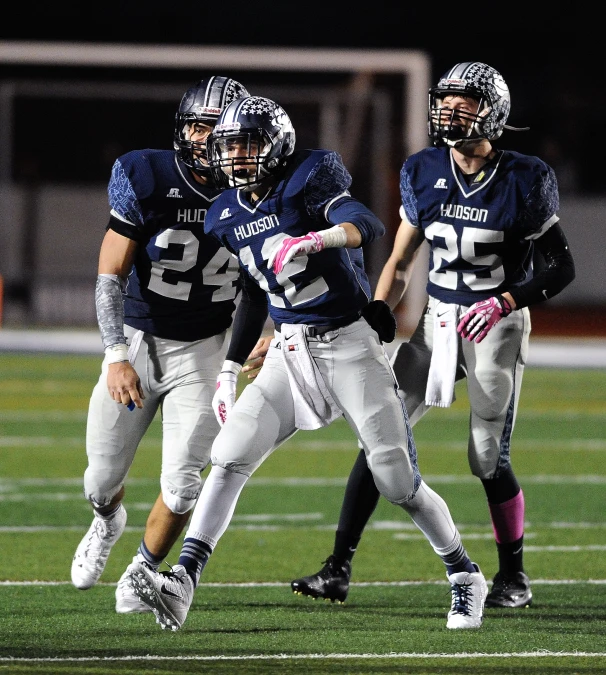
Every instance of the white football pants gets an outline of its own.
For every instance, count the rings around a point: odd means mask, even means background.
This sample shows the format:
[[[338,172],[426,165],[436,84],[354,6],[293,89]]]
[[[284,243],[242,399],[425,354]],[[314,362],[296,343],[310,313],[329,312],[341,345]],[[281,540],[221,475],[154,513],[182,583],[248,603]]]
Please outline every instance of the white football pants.
[[[192,508],[201,488],[201,472],[209,462],[212,443],[220,428],[211,406],[216,387],[216,380],[224,360],[228,345],[227,332],[194,342],[183,342],[158,338],[145,333],[133,363],[140,378],[145,396],[143,409],[129,410],[111,398],[107,389],[107,364],[103,362],[101,375],[92,393],[89,405],[86,438],[88,465],[84,477],[85,496],[95,505],[106,505],[121,488],[133,461],[138,445],[160,408],[162,416],[162,461],[160,481],[165,502],[174,512],[183,513]],[[136,331],[125,325],[125,334],[130,340]]]
[[[318,337],[307,337],[310,352],[324,379],[326,386],[354,432],[362,442],[377,488],[388,500],[405,508],[436,550],[449,551],[459,545],[460,540],[445,502],[423,483],[417,466],[415,446],[403,403],[397,392],[395,380],[386,354],[377,336],[363,318],[352,324]],[[229,524],[240,492],[247,480],[270,454],[296,432],[294,402],[281,351],[281,335],[277,331],[260,373],[243,391],[214,442],[212,450],[212,468],[196,505],[186,537],[192,537],[206,542],[213,548]]]

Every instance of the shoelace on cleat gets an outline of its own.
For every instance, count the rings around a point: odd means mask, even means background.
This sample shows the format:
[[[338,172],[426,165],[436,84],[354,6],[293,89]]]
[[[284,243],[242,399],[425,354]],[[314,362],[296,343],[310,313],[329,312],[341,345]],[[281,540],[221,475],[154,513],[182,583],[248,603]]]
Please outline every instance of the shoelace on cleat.
[[[100,550],[103,540],[113,535],[110,525],[111,521],[108,522],[98,518],[94,528],[90,533],[85,550],[86,555],[92,550]]]
[[[469,615],[472,595],[470,592],[471,584],[460,584],[454,583],[451,588],[452,598],[452,604],[451,611],[454,611],[459,614]]]

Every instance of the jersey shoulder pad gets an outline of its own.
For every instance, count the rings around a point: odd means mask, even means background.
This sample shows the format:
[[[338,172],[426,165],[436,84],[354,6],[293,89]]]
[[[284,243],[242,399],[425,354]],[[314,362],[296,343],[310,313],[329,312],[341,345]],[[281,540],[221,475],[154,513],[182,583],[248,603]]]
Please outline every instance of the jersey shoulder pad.
[[[306,211],[310,216],[315,217],[320,213],[326,204],[343,193],[348,191],[352,183],[352,178],[339,153],[332,151],[315,151],[311,157],[313,164],[305,182],[304,193]]]
[[[110,208],[123,219],[132,223],[141,223],[143,218],[141,206],[142,201],[153,195],[158,185],[164,181],[167,176],[173,176],[175,171],[174,164],[175,151],[146,149],[130,151],[121,156],[114,162],[108,187],[108,193]]]
[[[418,214],[417,198],[414,186],[418,184],[418,180],[425,175],[429,166],[442,166],[444,161],[448,159],[441,148],[428,147],[409,156],[404,162],[400,171],[400,196],[403,209],[407,219],[411,225],[417,227],[419,223]]]
[[[538,157],[512,151],[508,151],[506,155],[508,160],[508,170],[515,176],[524,197],[522,213],[520,215],[520,222],[527,235],[539,231],[546,222],[555,215],[559,208],[559,192],[555,172],[548,164]]]
[[[138,199],[142,199],[152,194],[155,184],[155,177],[153,164],[150,160],[150,154],[155,151],[135,150],[127,153],[117,158],[113,165],[109,185],[109,189],[113,194],[131,192],[136,195]]]

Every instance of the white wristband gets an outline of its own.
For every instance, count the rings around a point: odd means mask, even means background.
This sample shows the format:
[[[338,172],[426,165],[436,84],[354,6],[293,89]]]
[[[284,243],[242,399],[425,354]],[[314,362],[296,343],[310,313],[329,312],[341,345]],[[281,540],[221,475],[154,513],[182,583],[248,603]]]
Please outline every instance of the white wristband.
[[[126,344],[118,343],[105,348],[105,359],[108,364],[110,364],[119,362],[128,361],[128,348]]]
[[[344,228],[339,225],[337,225],[326,230],[322,230],[317,232],[323,240],[325,248],[345,247],[347,243],[347,234]]]
[[[229,360],[225,360],[221,369],[221,372],[230,372],[238,376],[242,369],[242,365],[236,362]]]

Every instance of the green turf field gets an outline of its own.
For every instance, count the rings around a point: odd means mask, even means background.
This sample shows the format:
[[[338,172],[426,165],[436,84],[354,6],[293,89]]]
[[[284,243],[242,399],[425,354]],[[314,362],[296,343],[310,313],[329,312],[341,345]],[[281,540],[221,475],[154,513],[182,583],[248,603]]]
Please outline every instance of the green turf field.
[[[524,611],[488,610],[480,631],[448,631],[445,627],[450,598],[442,564],[405,513],[382,499],[354,559],[353,584],[344,606],[291,595],[289,580],[316,571],[330,551],[346,478],[357,451],[351,430],[339,421],[323,431],[301,432],[269,458],[244,489],[233,520],[208,565],[185,625],[175,633],[161,631],[151,615],[121,616],[114,613],[114,585],[136,550],[149,509],[158,494],[160,426],[156,420],[139,452],[129,478],[125,503],[129,516],[127,531],[115,546],[99,585],[81,592],[69,584],[71,556],[91,521],[91,510],[82,495],[82,475],[86,465],[84,445],[87,402],[101,365],[98,357],[0,354],[0,672],[61,674],[234,673],[438,673],[515,674],[606,673],[606,371],[528,368],[514,438],[514,468],[524,488],[527,503],[526,568],[533,581],[534,606]],[[415,428],[420,467],[426,481],[446,499],[470,553],[490,580],[496,569],[496,552],[481,484],[469,474],[466,459],[467,415],[465,389],[459,385],[454,406],[430,412]]]

